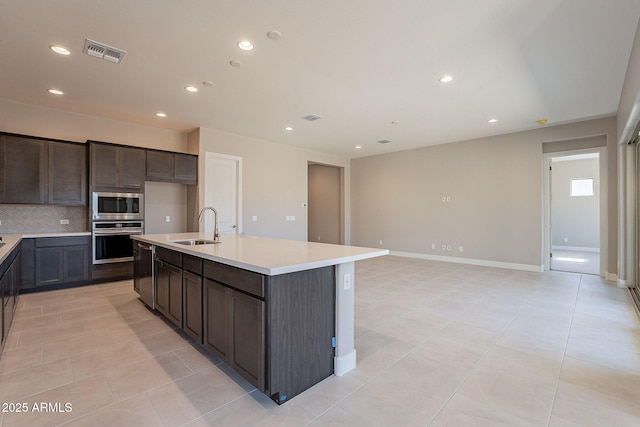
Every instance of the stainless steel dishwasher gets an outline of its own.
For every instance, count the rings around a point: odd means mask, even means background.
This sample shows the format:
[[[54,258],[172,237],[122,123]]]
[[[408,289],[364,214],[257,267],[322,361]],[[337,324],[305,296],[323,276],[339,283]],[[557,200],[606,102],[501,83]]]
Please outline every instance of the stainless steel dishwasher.
[[[155,302],[154,271],[153,260],[154,258],[155,246],[134,240],[133,247],[134,245],[134,288],[139,294],[141,300],[151,308],[155,310]]]

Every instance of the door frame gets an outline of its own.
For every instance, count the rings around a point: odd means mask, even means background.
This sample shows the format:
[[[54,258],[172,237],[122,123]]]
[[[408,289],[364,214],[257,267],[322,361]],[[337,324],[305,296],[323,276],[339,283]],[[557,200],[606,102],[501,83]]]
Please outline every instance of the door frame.
[[[207,151],[205,153],[205,161],[204,165],[205,169],[211,166],[211,159],[217,159],[232,160],[236,161],[236,214],[237,234],[242,234],[243,229],[242,216],[242,193],[243,189],[242,180],[243,173],[242,172],[242,157]],[[205,194],[207,190],[206,173],[202,172],[206,182],[204,183],[200,201],[201,205],[200,210],[205,205]]]
[[[599,199],[600,221],[599,231],[600,237],[600,258],[599,275],[603,277],[607,275],[608,245],[608,211],[607,207],[608,193],[608,177],[607,168],[606,147],[589,148],[547,153],[543,153],[543,237],[542,246],[543,265],[544,271],[550,271],[550,262],[552,242],[551,223],[551,178],[550,167],[552,158],[569,156],[573,155],[599,153]]]

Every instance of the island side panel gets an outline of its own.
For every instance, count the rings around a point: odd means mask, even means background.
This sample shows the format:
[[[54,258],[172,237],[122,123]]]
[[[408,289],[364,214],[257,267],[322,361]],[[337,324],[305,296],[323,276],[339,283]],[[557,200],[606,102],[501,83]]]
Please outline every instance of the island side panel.
[[[354,288],[355,282],[355,272],[354,261],[335,265],[336,279],[335,277],[336,289],[336,341],[335,362],[334,372],[336,376],[341,376],[356,368],[356,362],[354,312],[355,296]]]
[[[267,294],[267,307],[268,341],[266,394],[279,404],[283,403],[317,383],[333,374],[334,349],[332,344],[335,328],[335,271],[333,266],[268,277]]]

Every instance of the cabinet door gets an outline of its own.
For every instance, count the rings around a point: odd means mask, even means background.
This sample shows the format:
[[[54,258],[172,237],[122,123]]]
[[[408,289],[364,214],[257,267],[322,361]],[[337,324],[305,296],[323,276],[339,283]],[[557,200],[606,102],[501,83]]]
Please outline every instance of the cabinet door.
[[[231,328],[232,354],[231,360],[227,362],[236,370],[260,390],[264,391],[265,372],[264,368],[265,362],[264,301],[230,289],[230,306],[232,323]]]
[[[209,279],[205,279],[204,284],[203,307],[204,312],[203,333],[204,346],[214,354],[224,360],[228,360],[230,344],[230,310],[229,297],[228,295],[229,289]]]
[[[166,316],[169,308],[169,272],[166,264],[161,261],[157,260],[155,262],[155,305],[156,309]]]
[[[44,286],[62,283],[64,280],[64,247],[43,247],[41,248],[36,248],[36,286]]]
[[[30,289],[35,287],[36,256],[36,239],[29,238],[22,240],[21,245],[22,258],[21,259],[21,289]]]
[[[0,203],[42,204],[47,202],[48,160],[48,142],[40,140],[5,135],[0,138],[0,175],[1,183]]]
[[[140,190],[144,184],[144,163],[145,151],[142,149],[123,147],[118,147],[119,152],[118,187],[123,188]]]
[[[155,303],[156,307],[162,314],[182,329],[182,270],[169,264],[156,259],[156,299]]]
[[[63,278],[65,282],[71,282],[88,280],[89,276],[89,246],[70,246],[64,248],[64,261]]]
[[[87,201],[87,165],[86,161],[87,157],[86,146],[77,144],[53,142],[49,143],[49,203],[63,205],[86,205]]]
[[[203,296],[202,277],[196,275],[187,271],[183,271],[183,330],[202,345],[203,315]]]
[[[176,180],[180,182],[195,184],[197,183],[197,167],[198,157],[194,155],[182,154],[176,153],[174,163],[175,163],[174,170],[174,175]]]
[[[91,144],[90,148],[91,158],[91,187],[106,187],[113,188],[118,186],[117,174],[118,162],[118,147],[104,144]]]
[[[146,153],[146,176],[148,179],[171,180],[173,179],[174,169],[174,158],[172,153],[159,151],[148,150]]]

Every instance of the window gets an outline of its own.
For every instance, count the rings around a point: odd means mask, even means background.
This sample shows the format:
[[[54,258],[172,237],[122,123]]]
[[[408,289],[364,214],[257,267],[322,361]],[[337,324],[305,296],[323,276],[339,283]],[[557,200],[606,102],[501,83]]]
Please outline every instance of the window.
[[[579,179],[571,179],[571,183],[570,194],[571,197],[590,196],[594,195],[594,178],[581,178]]]

